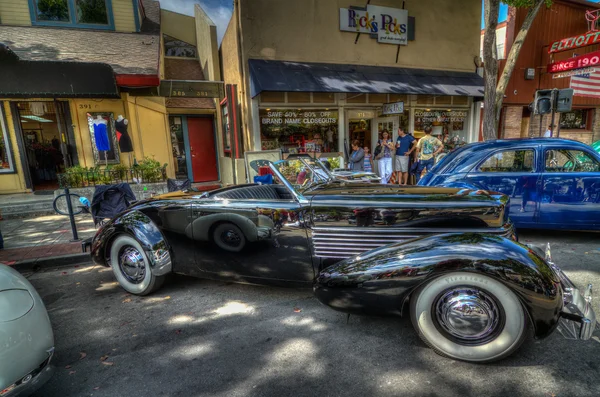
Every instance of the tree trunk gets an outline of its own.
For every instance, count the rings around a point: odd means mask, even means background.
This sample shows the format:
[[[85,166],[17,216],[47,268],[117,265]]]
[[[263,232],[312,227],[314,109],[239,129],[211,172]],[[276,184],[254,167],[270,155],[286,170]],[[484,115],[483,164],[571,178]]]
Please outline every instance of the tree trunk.
[[[499,9],[499,0],[485,0],[485,27],[483,56],[484,54],[485,86],[483,132],[484,140],[497,139],[498,135],[498,129],[503,100],[511,76],[516,64],[519,54],[529,30],[542,5],[547,0],[535,0],[528,13],[512,45],[506,61],[505,66],[499,79],[498,78],[498,64],[496,56],[495,33]]]
[[[496,103],[498,68],[496,44],[496,32],[499,10],[499,0],[484,0],[484,16],[485,26],[483,50],[484,74],[485,87],[484,100],[483,140],[497,139],[497,133],[498,123],[495,116],[495,107],[492,105]]]
[[[506,89],[510,80],[511,75],[514,70],[517,60],[529,30],[542,5],[547,0],[535,0],[534,5],[530,8],[522,25],[513,43],[507,58],[506,63],[498,82],[496,90],[494,106],[495,118],[495,125],[499,125],[500,114]]]

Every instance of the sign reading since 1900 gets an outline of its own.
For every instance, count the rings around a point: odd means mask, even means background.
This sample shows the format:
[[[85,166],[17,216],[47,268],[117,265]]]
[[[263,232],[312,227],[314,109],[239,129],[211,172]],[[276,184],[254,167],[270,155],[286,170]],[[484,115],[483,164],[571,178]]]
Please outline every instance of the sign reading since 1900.
[[[548,64],[547,69],[548,73],[554,73],[563,72],[575,69],[578,69],[596,66],[600,65],[600,51],[596,51],[591,53],[590,53],[560,61]]]
[[[345,31],[372,34],[376,34],[379,43],[384,43],[402,45],[407,45],[408,39],[408,11],[401,9],[371,5],[367,5],[366,10],[354,9],[340,8],[340,30]]]

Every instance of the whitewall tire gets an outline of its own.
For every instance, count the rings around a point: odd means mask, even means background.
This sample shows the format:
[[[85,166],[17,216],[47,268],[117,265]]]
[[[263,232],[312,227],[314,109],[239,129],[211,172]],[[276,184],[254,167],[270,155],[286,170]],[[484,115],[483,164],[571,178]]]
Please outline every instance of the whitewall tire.
[[[528,322],[527,313],[515,293],[503,284],[489,277],[475,273],[455,272],[434,279],[419,288],[410,298],[412,323],[420,337],[426,344],[440,354],[454,359],[473,362],[489,362],[498,360],[511,354],[521,345],[527,336]]]
[[[127,292],[137,295],[147,295],[159,289],[163,283],[165,276],[156,276],[152,274],[149,261],[147,256],[141,245],[133,238],[127,235],[121,235],[114,240],[110,250],[110,263],[114,274],[118,282]]]

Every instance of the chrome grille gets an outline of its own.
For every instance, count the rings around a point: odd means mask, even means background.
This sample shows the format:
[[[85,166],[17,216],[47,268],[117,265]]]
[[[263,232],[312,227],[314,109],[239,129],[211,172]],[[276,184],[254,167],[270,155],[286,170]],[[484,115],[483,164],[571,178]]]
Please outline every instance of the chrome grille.
[[[369,228],[353,227],[341,228],[313,227],[312,232],[312,241],[315,256],[323,258],[348,258],[382,246],[404,241],[421,236],[431,233],[421,229],[416,229],[410,230],[404,229],[382,228]]]
[[[312,243],[314,256],[324,258],[348,258],[382,246],[400,242],[432,234],[451,233],[485,233],[498,234],[505,237],[510,238],[515,234],[512,225],[502,228],[400,228],[352,227],[312,227]]]

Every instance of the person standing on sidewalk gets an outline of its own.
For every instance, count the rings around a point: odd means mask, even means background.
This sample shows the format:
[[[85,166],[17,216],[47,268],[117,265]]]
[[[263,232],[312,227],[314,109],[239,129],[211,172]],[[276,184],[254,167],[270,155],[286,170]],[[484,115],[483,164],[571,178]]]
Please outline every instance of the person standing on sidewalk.
[[[394,148],[394,144],[389,138],[389,133],[387,130],[383,130],[382,135],[382,139],[380,142],[381,150],[380,157],[378,160],[378,167],[381,179],[381,184],[387,184],[392,174],[392,151]]]
[[[437,154],[442,151],[443,145],[441,141],[431,135],[433,129],[429,126],[424,128],[425,136],[418,141],[417,146],[417,150],[419,154],[419,165],[417,171],[416,179],[417,183],[420,180],[423,170],[426,169],[428,173],[434,165],[434,159]]]
[[[353,140],[352,147],[353,151],[349,159],[349,168],[355,171],[364,171],[364,150],[360,146],[360,142],[357,140]]]
[[[409,168],[409,161],[410,155],[414,149],[414,144],[415,138],[411,135],[405,133],[404,129],[401,126],[398,130],[398,136],[396,144],[395,170],[397,174],[397,180],[399,185],[407,185]]]

